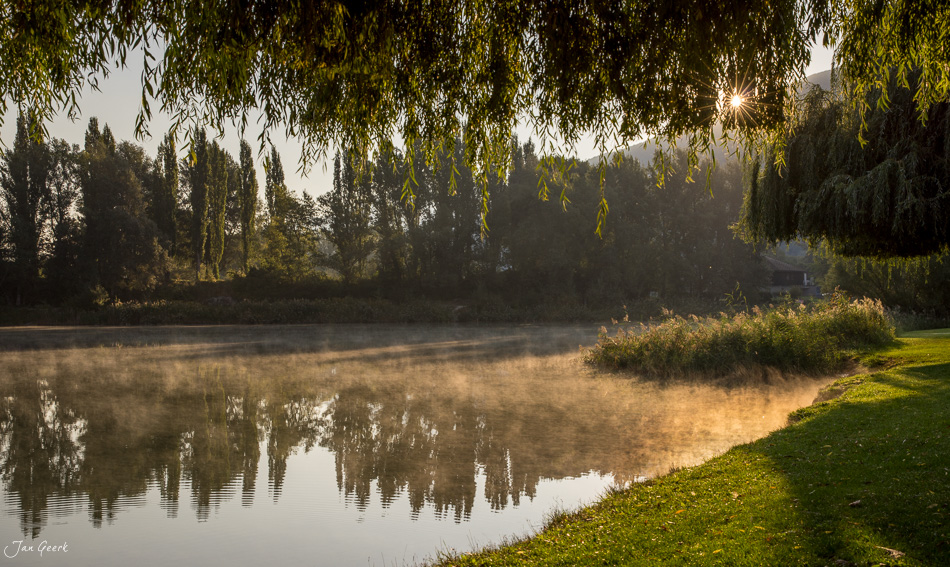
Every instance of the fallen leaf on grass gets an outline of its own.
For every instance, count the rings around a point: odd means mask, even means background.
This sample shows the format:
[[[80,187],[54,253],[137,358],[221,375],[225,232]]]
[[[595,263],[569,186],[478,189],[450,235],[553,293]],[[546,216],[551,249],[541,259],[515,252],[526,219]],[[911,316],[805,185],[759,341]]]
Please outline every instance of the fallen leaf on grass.
[[[905,553],[897,550],[884,547],[880,546],[874,546],[880,549],[886,551],[891,557],[895,559],[903,557]]]

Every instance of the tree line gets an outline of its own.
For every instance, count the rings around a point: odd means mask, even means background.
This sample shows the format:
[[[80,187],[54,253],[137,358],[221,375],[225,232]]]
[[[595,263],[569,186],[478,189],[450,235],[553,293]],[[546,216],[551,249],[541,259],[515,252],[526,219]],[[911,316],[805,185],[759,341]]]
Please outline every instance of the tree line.
[[[170,285],[221,280],[254,280],[266,287],[334,282],[336,293],[445,299],[492,298],[523,302],[565,301],[616,305],[635,298],[684,296],[714,298],[740,287],[752,292],[767,276],[753,247],[736,238],[731,227],[738,219],[742,203],[742,171],[735,161],[719,164],[704,182],[689,179],[685,153],[677,156],[661,187],[655,171],[632,160],[602,169],[574,160],[555,179],[545,172],[533,143],[511,140],[509,175],[480,177],[463,165],[464,145],[458,140],[428,163],[410,159],[399,148],[380,153],[373,163],[362,163],[342,152],[333,159],[333,188],[316,198],[288,190],[278,152],[273,147],[265,160],[264,191],[260,194],[251,146],[242,140],[237,159],[200,131],[183,157],[172,135],[165,136],[154,158],[137,144],[116,141],[110,129],[91,118],[82,148],[61,140],[37,141],[37,122],[27,114],[18,119],[16,138],[0,159],[0,289],[5,304],[65,303],[149,299]],[[594,232],[603,197],[610,205],[610,216],[600,235]]]

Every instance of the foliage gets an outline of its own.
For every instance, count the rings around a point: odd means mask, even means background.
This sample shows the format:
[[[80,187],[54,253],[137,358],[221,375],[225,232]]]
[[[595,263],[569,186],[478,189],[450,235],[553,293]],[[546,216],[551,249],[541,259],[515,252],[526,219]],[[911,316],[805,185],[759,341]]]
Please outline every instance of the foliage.
[[[344,283],[351,283],[362,276],[372,246],[370,185],[373,181],[369,175],[358,176],[349,157],[342,158],[338,153],[334,160],[333,188],[318,199],[317,203],[320,216],[324,224],[323,235],[334,247],[334,251],[330,257],[329,265],[340,274]]]
[[[945,250],[950,238],[944,211],[950,206],[950,102],[931,103],[925,121],[916,108],[924,77],[919,71],[903,81],[896,70],[884,89],[870,91],[860,104],[867,109],[863,117],[838,95],[815,88],[806,99],[802,119],[792,127],[785,151],[785,165],[767,160],[754,165],[743,217],[742,225],[750,238],[771,243],[803,237],[815,244],[825,239],[834,252],[845,256],[904,257],[927,255]],[[857,137],[863,131],[863,142]]]
[[[919,313],[931,313],[935,315],[947,315],[950,302],[950,261],[947,253],[905,260],[878,261],[866,259],[847,258],[831,254],[826,255],[829,266],[823,285],[827,287],[839,287],[853,295],[878,298],[888,307]]]
[[[771,125],[780,119],[785,87],[797,79],[808,60],[808,43],[830,15],[828,3],[779,0],[733,10],[707,9],[692,17],[699,7],[649,3],[547,2],[368,2],[355,5],[343,3],[254,2],[241,6],[200,0],[175,3],[152,1],[106,5],[90,2],[65,3],[43,0],[27,8],[7,4],[0,14],[0,77],[3,99],[23,100],[32,94],[44,118],[61,105],[76,111],[74,94],[104,75],[112,61],[126,62],[138,46],[144,53],[143,106],[138,129],[146,131],[151,101],[156,99],[179,123],[194,120],[220,126],[228,118],[245,119],[249,108],[263,109],[266,128],[281,124],[304,139],[310,157],[331,146],[359,148],[386,144],[396,131],[411,146],[419,139],[431,150],[462,133],[473,162],[486,167],[506,164],[507,139],[519,115],[533,112],[540,131],[558,130],[572,143],[585,131],[594,131],[600,139],[634,140],[646,133],[678,134],[708,128],[715,118],[720,91],[732,91],[737,77],[748,79],[764,102],[756,113],[757,123]]]
[[[226,209],[228,198],[228,168],[230,156],[214,141],[208,149],[209,172],[207,188],[208,198],[208,226],[206,252],[206,260],[210,267],[213,279],[220,278],[220,264],[224,253]]]
[[[552,190],[561,190],[568,201],[538,200],[539,175],[534,145],[511,142],[513,170],[507,179],[492,178],[486,230],[480,205],[483,194],[470,168],[453,166],[450,157],[441,154],[438,166],[417,166],[414,206],[401,203],[401,173],[409,166],[403,153],[394,150],[361,177],[342,155],[334,172],[334,190],[320,198],[324,240],[333,246],[327,266],[341,272],[354,272],[343,280],[354,282],[362,270],[374,271],[381,292],[389,296],[426,294],[448,300],[484,292],[517,304],[542,304],[555,300],[616,306],[657,292],[670,302],[683,295],[716,299],[739,284],[753,291],[765,276],[751,247],[734,238],[728,226],[736,220],[741,200],[741,177],[737,165],[725,165],[709,176],[715,199],[701,183],[691,183],[684,171],[670,174],[663,189],[657,187],[657,176],[632,161],[608,168],[603,186],[618,222],[607,225],[598,239],[591,223],[601,200],[598,172],[586,164],[572,162],[570,174],[549,183]],[[674,165],[686,169],[687,156],[683,152]],[[465,151],[457,140],[457,158]]]
[[[209,191],[212,157],[208,154],[211,147],[203,130],[196,135],[193,145],[193,158],[188,165],[191,213],[190,231],[194,264],[195,280],[200,278],[200,268],[205,255],[205,248],[208,231]]]
[[[319,223],[316,202],[306,193],[302,198],[296,197],[286,186],[282,164],[278,152],[272,146],[270,155],[265,163],[265,194],[268,216],[263,232],[265,252],[261,267],[293,280],[299,279],[313,272],[316,253],[315,237]]]
[[[175,137],[168,133],[158,147],[158,155],[156,159],[156,167],[158,171],[159,181],[152,205],[154,220],[173,250],[175,246],[177,238],[176,212],[178,203],[179,184],[179,166],[177,154]]]
[[[588,353],[586,360],[591,363],[630,370],[644,374],[664,376],[692,372],[720,375],[734,371],[745,365],[766,366],[786,370],[814,373],[826,373],[838,370],[847,359],[847,350],[887,344],[894,339],[894,331],[879,302],[868,300],[849,301],[840,293],[828,301],[809,305],[785,306],[764,310],[755,307],[752,311],[701,319],[694,316],[690,319],[674,316],[662,323],[625,331],[621,329],[615,337],[608,337],[605,329],[597,346]]]
[[[272,222],[282,223],[289,211],[291,198],[285,182],[285,177],[280,157],[275,147],[272,146],[270,154],[265,164],[265,195],[267,206],[267,210]]]
[[[950,98],[950,53],[945,49],[947,34],[950,29],[950,6],[940,1],[893,0],[885,3],[843,3],[835,8],[841,12],[833,18],[828,38],[834,42],[842,74],[849,79],[850,100],[856,101],[860,110],[872,109],[868,95],[889,90],[895,81],[905,86],[916,84],[916,91],[912,94],[922,116],[928,116],[932,106],[947,102]],[[871,133],[876,126],[867,121],[866,128]]]
[[[0,99],[35,104],[42,119],[63,108],[75,116],[78,92],[107,74],[114,61],[124,64],[141,55],[144,63],[139,132],[146,132],[153,102],[174,116],[176,130],[220,127],[231,119],[243,125],[255,109],[264,113],[262,143],[277,124],[303,139],[307,164],[333,146],[360,150],[385,149],[396,134],[412,149],[418,141],[429,159],[459,136],[466,145],[467,164],[479,174],[508,166],[507,138],[518,121],[527,117],[544,135],[559,133],[571,148],[584,133],[592,133],[602,150],[650,135],[672,139],[691,131],[699,136],[693,150],[711,141],[713,124],[721,118],[744,134],[781,130],[789,90],[800,80],[816,35],[823,32],[826,44],[838,44],[838,60],[854,79],[857,91],[885,82],[890,67],[924,66],[927,73],[919,98],[922,108],[946,98],[950,85],[944,40],[950,14],[941,2],[848,3],[829,0],[780,0],[728,6],[703,3],[564,1],[405,2],[266,2],[224,3],[208,0],[119,2],[36,0],[27,4],[5,3],[0,11]],[[740,92],[749,102],[745,113],[735,114],[720,102],[723,93]],[[555,154],[553,141],[541,149],[544,156]]]
[[[372,230],[376,237],[377,279],[381,286],[390,287],[408,279],[407,274],[410,250],[407,223],[416,217],[416,207],[408,207],[401,201],[402,189],[400,182],[403,176],[404,163],[397,151],[379,155],[372,173],[373,177],[371,185]]]
[[[46,207],[35,294],[27,302],[90,302],[96,298],[82,294],[101,285],[113,300],[153,296],[156,285],[173,288],[180,279],[236,281],[239,272],[265,274],[277,285],[311,282],[331,274],[343,281],[327,294],[444,300],[470,309],[474,320],[562,319],[589,312],[643,304],[642,314],[651,315],[662,305],[714,302],[738,285],[753,295],[765,275],[752,247],[734,238],[728,226],[736,221],[742,181],[736,164],[724,164],[709,175],[709,186],[689,181],[686,153],[679,154],[661,190],[656,174],[633,161],[608,167],[601,185],[600,172],[586,164],[572,161],[567,175],[543,180],[533,143],[510,142],[512,173],[508,178],[489,177],[490,209],[481,207],[484,191],[472,170],[459,162],[466,149],[459,139],[452,155],[440,153],[438,164],[416,166],[416,196],[412,207],[402,201],[403,175],[410,166],[405,153],[395,150],[377,159],[372,170],[361,171],[351,156],[341,157],[334,178],[334,190],[317,200],[286,188],[279,156],[273,149],[267,161],[269,207],[258,213],[250,146],[245,144],[241,165],[201,132],[180,166],[178,202],[173,215],[163,212],[171,200],[168,184],[174,173],[169,137],[156,160],[129,142],[116,144],[109,131],[91,123],[83,159],[69,158],[65,142],[58,143],[49,174],[61,203],[56,223]],[[152,223],[159,244],[141,247],[143,277],[132,280],[114,275],[123,270],[108,268],[112,284],[101,279],[104,259],[115,254],[111,265],[128,267],[136,255],[118,252],[151,234]],[[616,222],[607,223],[598,239],[591,222],[601,201],[601,187],[612,203]],[[81,210],[69,209],[69,190],[82,186],[84,195]],[[565,200],[538,200],[540,188],[564,194]],[[177,247],[157,223],[176,227]],[[9,302],[15,297],[0,273],[0,283]],[[299,297],[313,297],[298,285]],[[0,229],[9,232],[9,221],[2,221]]]
[[[53,140],[48,144],[51,155],[50,173],[48,178],[50,191],[48,204],[49,230],[52,241],[49,247],[49,255],[43,267],[48,284],[47,297],[58,302],[75,295],[82,290],[82,282],[75,274],[81,269],[82,235],[83,225],[77,217],[77,207],[81,191],[79,180],[79,170],[81,166],[78,147],[70,145],[63,140]]]
[[[617,309],[591,308],[580,305],[549,304],[518,307],[491,301],[474,303],[462,309],[452,302],[423,299],[393,300],[368,297],[336,296],[334,286],[310,280],[291,282],[258,277],[252,268],[252,279],[248,281],[235,281],[231,289],[236,295],[252,298],[239,301],[214,301],[229,294],[197,299],[198,292],[186,292],[187,298],[141,301],[110,302],[106,299],[96,306],[72,305],[61,307],[44,306],[12,308],[0,307],[0,325],[146,325],[217,324],[311,324],[336,323],[408,323],[431,324],[455,323],[500,324],[525,323],[586,323],[605,320],[618,315]],[[268,283],[267,289],[260,289],[261,281]]]
[[[592,233],[590,222],[599,204],[600,171],[577,162],[561,188],[571,203],[537,200],[539,180],[534,168],[538,158],[531,143],[514,150],[512,173],[505,189],[494,190],[488,222],[490,227],[489,249],[494,242],[500,256],[491,268],[499,270],[525,293],[578,295],[588,301],[621,303],[626,300],[654,295],[669,301],[678,296],[720,297],[740,283],[742,288],[753,291],[763,283],[765,275],[752,247],[736,239],[728,228],[737,220],[742,191],[740,171],[736,164],[722,164],[713,173],[708,163],[702,165],[702,173],[710,172],[710,186],[690,181],[686,172],[688,158],[685,153],[678,153],[663,187],[659,187],[656,173],[631,160],[606,169],[603,185],[604,193],[611,204],[611,220],[603,227],[601,239]]]
[[[0,287],[5,287],[9,277],[10,301],[24,304],[46,299],[60,300],[79,290],[75,276],[78,269],[82,225],[76,218],[76,203],[79,198],[77,149],[60,139],[41,144],[29,136],[30,116],[21,114],[13,148],[4,152],[0,175],[0,261],[9,260],[0,273]]]
[[[37,141],[30,133],[38,127],[35,115],[21,115],[17,122],[16,136],[12,150],[6,150],[3,154],[3,168],[0,172],[0,193],[9,218],[9,237],[13,253],[12,263],[17,289],[17,300],[29,294],[39,275],[41,237],[50,197],[49,176],[52,156],[47,145]]]
[[[240,147],[240,176],[238,192],[238,199],[240,214],[240,225],[242,249],[242,268],[245,275],[248,273],[251,241],[255,228],[255,220],[257,211],[258,195],[258,185],[251,148],[246,141],[242,139]]]
[[[125,141],[116,146],[108,126],[99,134],[97,121],[92,119],[87,130],[86,145],[82,155],[83,165],[80,172],[80,183],[82,190],[82,213],[85,229],[83,261],[87,264],[88,287],[102,286],[113,300],[153,290],[165,275],[167,256],[159,243],[159,233],[155,224],[146,214],[142,178],[148,170],[148,160],[142,148]]]

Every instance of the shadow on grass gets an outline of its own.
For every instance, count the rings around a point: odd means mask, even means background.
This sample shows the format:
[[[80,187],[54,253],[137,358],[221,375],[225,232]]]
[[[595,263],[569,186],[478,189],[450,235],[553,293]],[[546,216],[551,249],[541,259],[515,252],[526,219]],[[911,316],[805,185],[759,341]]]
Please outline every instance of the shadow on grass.
[[[847,392],[837,404],[816,408],[800,422],[742,450],[765,457],[788,484],[787,490],[793,497],[788,504],[795,512],[791,520],[801,530],[806,553],[814,558],[858,564],[905,564],[950,565],[950,363],[905,368],[901,371],[868,376],[862,389]]]

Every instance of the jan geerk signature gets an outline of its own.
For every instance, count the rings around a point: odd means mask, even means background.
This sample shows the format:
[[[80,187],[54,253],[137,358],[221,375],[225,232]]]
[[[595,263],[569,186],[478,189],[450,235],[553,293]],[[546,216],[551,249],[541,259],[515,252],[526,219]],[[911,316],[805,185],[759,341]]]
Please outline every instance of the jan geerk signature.
[[[38,553],[41,557],[46,553],[68,553],[67,542],[57,545],[51,544],[46,540],[36,543],[25,544],[25,540],[16,540],[4,548],[4,555],[8,558],[14,558],[21,554],[24,555],[31,553]]]

